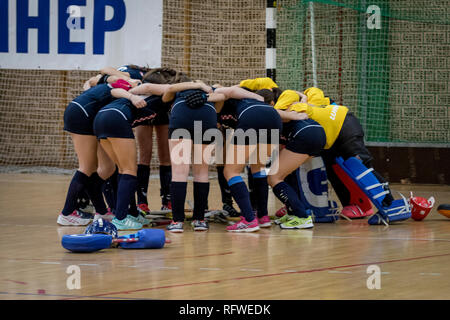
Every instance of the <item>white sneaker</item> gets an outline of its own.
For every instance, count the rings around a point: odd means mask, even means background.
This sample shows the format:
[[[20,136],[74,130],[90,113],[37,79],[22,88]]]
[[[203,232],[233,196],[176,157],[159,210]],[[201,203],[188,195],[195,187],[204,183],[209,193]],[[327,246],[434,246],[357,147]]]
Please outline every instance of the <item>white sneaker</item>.
[[[65,226],[85,226],[89,224],[92,220],[92,217],[87,215],[86,213],[81,212],[77,210],[74,210],[71,215],[65,216],[61,213],[59,215],[57,219],[57,223],[60,225]]]

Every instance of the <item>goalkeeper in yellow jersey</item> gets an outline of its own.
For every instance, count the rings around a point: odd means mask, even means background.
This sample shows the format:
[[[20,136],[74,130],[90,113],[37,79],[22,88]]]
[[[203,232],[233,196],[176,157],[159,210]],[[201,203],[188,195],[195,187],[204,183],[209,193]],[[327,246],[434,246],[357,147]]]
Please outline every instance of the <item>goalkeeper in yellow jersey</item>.
[[[356,204],[350,203],[350,192],[344,184],[338,177],[332,168],[332,166],[335,162],[336,157],[341,157],[345,160],[350,157],[356,157],[360,159],[366,167],[372,168],[371,160],[373,159],[364,142],[364,131],[359,121],[347,107],[338,105],[329,98],[324,96],[323,91],[312,86],[303,92],[288,90],[282,92],[275,105],[275,109],[290,111],[303,112],[307,114],[309,118],[315,120],[324,128],[326,135],[326,143],[324,149],[320,154],[324,161],[326,168],[328,179],[332,185],[343,207],[342,213],[348,217],[367,216]],[[374,171],[373,172],[380,183],[384,183],[387,194],[383,201],[383,206],[388,207],[392,204],[393,198],[385,180],[378,172]]]

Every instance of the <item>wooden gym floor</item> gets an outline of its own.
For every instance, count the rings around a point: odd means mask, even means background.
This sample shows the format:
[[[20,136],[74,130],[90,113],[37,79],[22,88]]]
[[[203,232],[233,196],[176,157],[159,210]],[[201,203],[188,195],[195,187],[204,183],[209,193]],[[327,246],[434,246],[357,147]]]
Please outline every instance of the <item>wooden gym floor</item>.
[[[209,232],[195,233],[186,225],[184,234],[166,234],[173,242],[158,250],[136,250],[110,249],[88,254],[70,253],[61,246],[61,235],[83,233],[85,227],[61,227],[56,224],[57,215],[63,204],[70,176],[27,174],[0,174],[0,299],[48,299],[52,300],[95,299],[221,299],[250,299],[254,300],[277,299],[450,299],[450,220],[438,214],[435,207],[422,223],[411,220],[391,226],[368,226],[367,220],[339,221],[334,224],[316,224],[313,230],[282,230],[277,226],[247,234],[226,233],[224,224],[211,223]],[[450,203],[450,186],[408,185],[392,185],[393,189],[401,192],[407,197],[412,190],[416,196],[428,197],[433,195],[438,203]],[[81,271],[81,288],[68,290],[68,266],[77,265]],[[159,181],[152,178],[149,189],[150,209],[159,209]],[[367,282],[371,275],[366,270],[373,265],[380,267],[380,289],[368,289]],[[220,208],[220,194],[217,181],[211,180],[210,208]],[[281,205],[270,193],[270,212],[272,216]],[[190,188],[187,199],[192,199]]]

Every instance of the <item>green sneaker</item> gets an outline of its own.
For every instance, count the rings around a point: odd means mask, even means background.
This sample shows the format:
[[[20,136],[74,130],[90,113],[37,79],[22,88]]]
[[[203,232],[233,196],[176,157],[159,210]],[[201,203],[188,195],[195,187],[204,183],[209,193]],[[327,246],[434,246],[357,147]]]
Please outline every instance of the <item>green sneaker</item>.
[[[285,215],[278,219],[274,220],[274,222],[275,224],[280,225],[287,222],[290,218],[295,217],[292,215],[285,214]]]
[[[138,230],[142,229],[143,225],[141,223],[137,222],[135,218],[129,215],[127,215],[125,219],[121,220],[117,219],[118,218],[113,218],[112,222],[116,227],[119,230]]]
[[[311,216],[310,216],[306,218],[300,218],[296,216],[292,216],[287,221],[279,225],[283,229],[302,229],[313,228],[313,222]]]
[[[139,223],[143,225],[144,226],[146,226],[150,224],[151,222],[150,220],[146,218],[140,213],[139,213],[137,217],[136,217],[129,215],[130,218]]]

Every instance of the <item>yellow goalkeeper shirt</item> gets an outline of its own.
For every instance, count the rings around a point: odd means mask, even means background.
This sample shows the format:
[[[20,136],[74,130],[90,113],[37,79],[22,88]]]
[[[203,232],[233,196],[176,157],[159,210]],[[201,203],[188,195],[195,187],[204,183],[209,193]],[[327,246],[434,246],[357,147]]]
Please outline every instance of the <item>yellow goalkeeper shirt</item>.
[[[323,127],[326,134],[326,142],[325,149],[329,149],[335,142],[339,134],[348,110],[348,108],[344,106],[334,105],[326,105],[321,107],[317,107],[304,103],[299,103],[300,97],[294,90],[285,90],[281,95],[274,108],[282,110],[289,109],[292,111],[301,112],[306,112],[309,118],[314,120],[320,124]],[[305,90],[305,94],[307,94],[307,90]],[[314,89],[321,90],[316,88]]]
[[[241,81],[239,86],[241,87],[245,87],[253,91],[255,91],[265,89],[270,89],[279,87],[277,85],[271,78],[265,77],[266,78],[261,78],[249,79]]]

